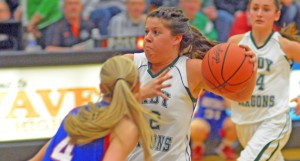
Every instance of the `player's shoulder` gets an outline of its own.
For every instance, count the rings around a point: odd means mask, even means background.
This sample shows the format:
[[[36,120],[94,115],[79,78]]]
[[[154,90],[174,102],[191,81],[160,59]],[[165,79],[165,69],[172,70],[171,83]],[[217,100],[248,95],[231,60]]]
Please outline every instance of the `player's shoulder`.
[[[235,43],[236,44],[240,42],[244,36],[246,34],[238,34],[240,35],[235,35],[230,37],[227,42],[230,43]]]
[[[298,42],[290,40],[286,38],[282,37],[280,37],[279,40],[280,47],[283,51],[288,57],[293,59],[295,56],[296,55],[297,55],[300,50],[299,51],[300,47],[300,44]]]
[[[134,58],[134,54],[132,53],[128,53],[123,55],[125,57],[127,57],[133,60]]]

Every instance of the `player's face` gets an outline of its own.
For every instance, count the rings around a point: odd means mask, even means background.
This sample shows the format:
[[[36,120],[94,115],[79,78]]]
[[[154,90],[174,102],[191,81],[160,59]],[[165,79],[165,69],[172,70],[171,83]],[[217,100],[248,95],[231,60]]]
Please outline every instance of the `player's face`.
[[[167,23],[165,21],[158,18],[147,18],[145,26],[144,46],[144,50],[148,59],[149,62],[153,63],[162,62],[169,58],[171,56],[168,54],[174,53],[174,48],[179,45],[180,41],[177,40],[177,36],[173,36],[170,29],[166,27],[165,23]]]
[[[277,11],[276,4],[275,6],[274,0],[252,0],[250,4],[249,11],[249,13],[251,21],[253,28],[260,27],[265,27],[272,28],[273,26],[274,21],[276,21],[279,19],[280,13],[281,12]]]

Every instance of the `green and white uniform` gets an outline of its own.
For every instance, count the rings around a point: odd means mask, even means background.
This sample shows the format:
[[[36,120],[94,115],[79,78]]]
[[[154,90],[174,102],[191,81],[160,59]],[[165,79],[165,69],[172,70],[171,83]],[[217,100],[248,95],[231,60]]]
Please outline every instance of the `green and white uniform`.
[[[289,137],[291,129],[291,120],[289,116],[289,83],[291,67],[291,62],[287,58],[279,43],[279,38],[282,36],[277,32],[273,32],[262,47],[257,47],[250,31],[243,36],[239,44],[243,44],[248,45],[257,56],[258,63],[258,67],[256,85],[255,89],[250,100],[245,102],[232,102],[232,119],[237,125],[238,135],[241,143],[245,148],[242,152],[239,161],[267,160],[269,159],[279,161],[283,159],[280,151],[287,141]]]
[[[191,155],[189,143],[190,135],[190,125],[193,115],[195,100],[191,96],[188,87],[186,68],[186,61],[188,58],[184,56],[180,56],[164,69],[171,67],[171,69],[168,74],[173,76],[173,78],[164,82],[173,86],[163,89],[162,92],[170,98],[166,100],[161,97],[157,97],[146,99],[143,103],[143,105],[154,113],[160,116],[160,117],[165,123],[158,124],[156,121],[150,119],[149,123],[155,134],[155,143],[153,147],[151,147],[152,151],[152,156],[154,161],[191,161]],[[134,61],[138,68],[140,76],[141,85],[144,86],[156,78],[162,71],[154,75],[150,70],[150,65],[144,53],[140,53],[138,54],[134,54]],[[143,152],[141,147],[139,145],[129,157],[128,161],[143,161]]]

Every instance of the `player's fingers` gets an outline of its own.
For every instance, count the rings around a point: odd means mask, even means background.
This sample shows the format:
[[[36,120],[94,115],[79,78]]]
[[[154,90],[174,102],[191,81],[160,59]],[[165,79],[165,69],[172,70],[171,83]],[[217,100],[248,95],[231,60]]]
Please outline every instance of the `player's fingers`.
[[[162,77],[161,77],[157,80],[158,82],[156,83],[161,84],[167,80],[171,79],[173,77],[170,75],[166,75]]]
[[[255,53],[252,51],[248,51],[244,54],[247,56],[250,56],[250,60],[249,61],[254,64],[253,71],[256,71],[258,66],[257,59]]]
[[[167,74],[170,70],[172,68],[168,68],[162,72],[158,77],[159,78],[161,78],[167,75]]]
[[[243,48],[247,51],[251,51],[250,47],[248,45],[240,44],[238,45]]]
[[[169,98],[169,97],[161,92],[160,92],[159,96],[160,96],[164,99],[168,100]]]
[[[172,84],[163,84],[162,86],[161,84],[161,89],[167,88],[172,86],[170,85]]]

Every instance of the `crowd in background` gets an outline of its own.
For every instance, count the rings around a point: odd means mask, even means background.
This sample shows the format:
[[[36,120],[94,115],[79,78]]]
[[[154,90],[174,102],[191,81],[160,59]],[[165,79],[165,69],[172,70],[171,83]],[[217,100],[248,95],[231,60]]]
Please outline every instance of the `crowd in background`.
[[[22,29],[22,49],[26,49],[28,45],[37,45],[40,49],[44,49],[49,51],[66,50],[81,50],[88,49],[94,45],[86,45],[94,42],[88,41],[94,38],[105,37],[139,36],[144,34],[144,21],[147,13],[160,6],[174,6],[182,8],[182,9],[190,20],[190,24],[197,28],[208,38],[220,42],[226,42],[229,36],[244,33],[251,30],[251,23],[248,19],[247,10],[248,0],[146,0],[21,0],[0,0],[0,30],[0,50],[16,50],[14,43],[21,43],[17,41],[11,41],[8,37],[4,35],[6,29],[1,26],[2,23],[20,22]],[[298,30],[300,30],[300,2],[296,0],[282,0],[281,18],[274,27],[274,30],[278,30],[284,26],[294,22]],[[31,43],[32,40],[36,40],[36,44]],[[82,43],[85,45],[77,45]]]

